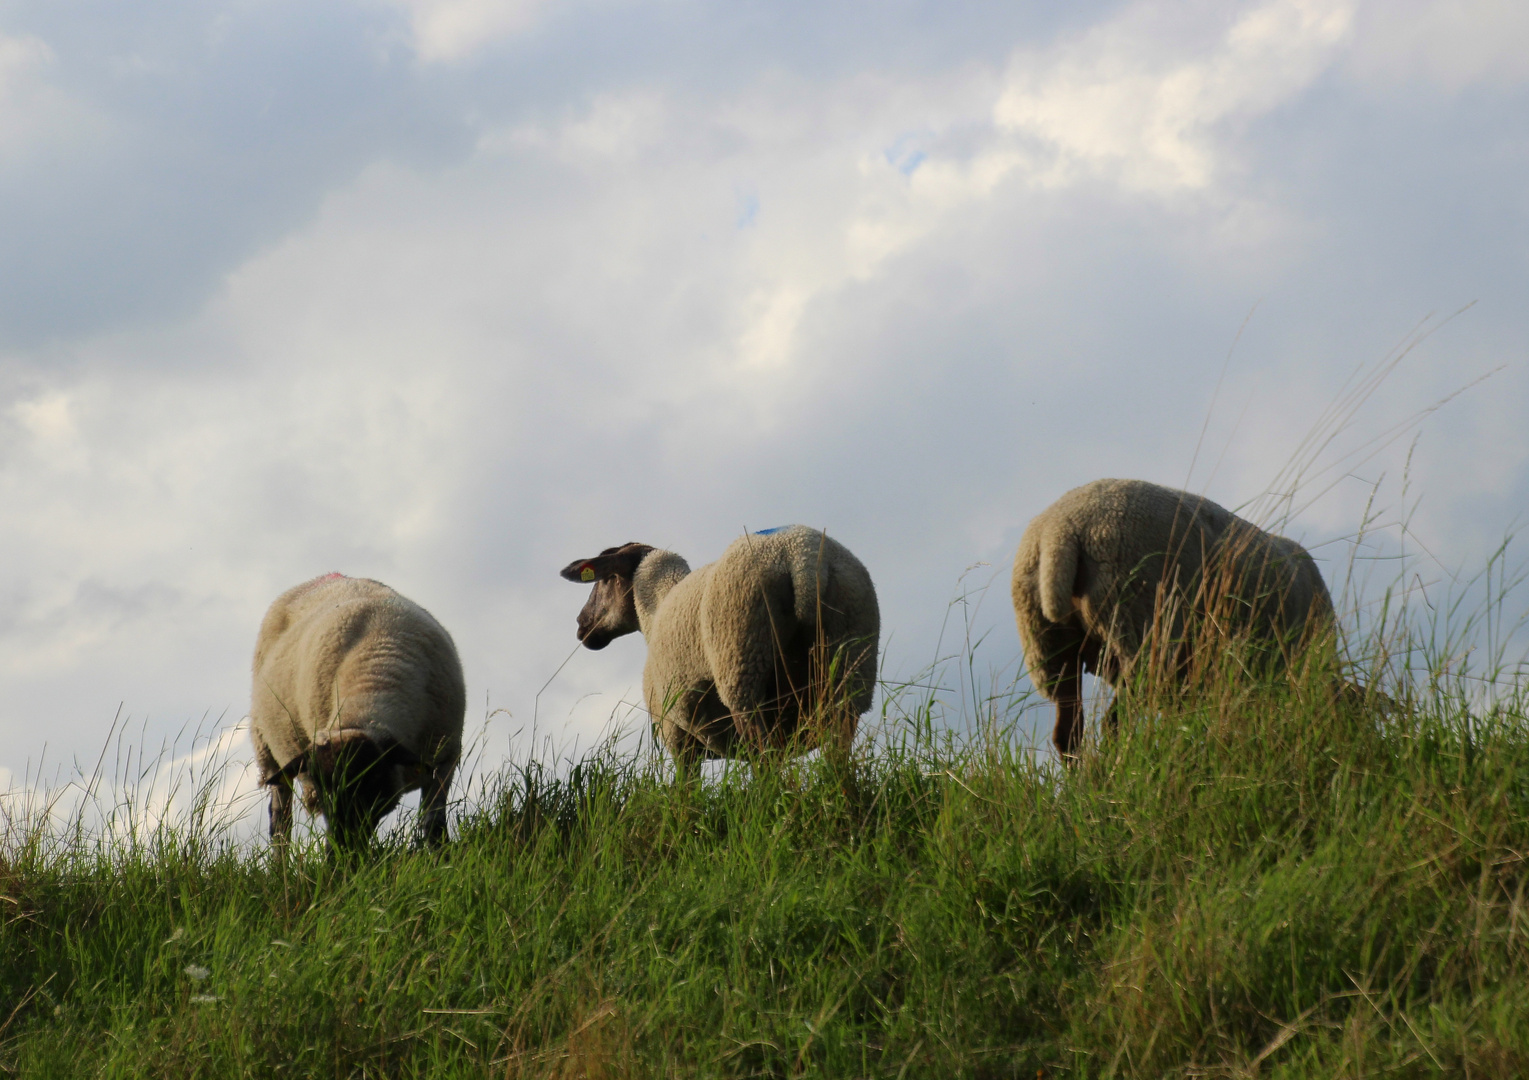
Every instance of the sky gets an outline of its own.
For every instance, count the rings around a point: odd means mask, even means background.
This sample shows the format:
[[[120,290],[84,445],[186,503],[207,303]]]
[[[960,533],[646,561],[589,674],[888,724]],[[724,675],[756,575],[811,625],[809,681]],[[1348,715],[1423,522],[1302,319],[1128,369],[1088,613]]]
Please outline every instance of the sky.
[[[886,677],[909,680],[950,649],[950,625],[974,625],[986,669],[1015,668],[1020,654],[1007,602],[1007,570],[1025,523],[1067,489],[1101,476],[1141,477],[1255,508],[1300,478],[1280,527],[1310,546],[1331,583],[1343,577],[1369,504],[1379,515],[1361,556],[1409,551],[1408,572],[1431,598],[1482,567],[1529,510],[1529,8],[1512,0],[1129,0],[1107,3],[680,0],[78,0],[0,0],[0,788],[93,762],[121,721],[150,749],[199,729],[242,762],[252,644],[263,610],[284,588],[330,570],[381,579],[434,612],[459,643],[483,762],[525,755],[534,739],[585,745],[640,698],[641,640],[569,656],[583,591],[556,576],[568,561],[634,539],[708,563],[740,532],[798,521],[826,529],[860,555],[879,586]],[[1331,413],[1355,373],[1387,373],[1363,399]]]

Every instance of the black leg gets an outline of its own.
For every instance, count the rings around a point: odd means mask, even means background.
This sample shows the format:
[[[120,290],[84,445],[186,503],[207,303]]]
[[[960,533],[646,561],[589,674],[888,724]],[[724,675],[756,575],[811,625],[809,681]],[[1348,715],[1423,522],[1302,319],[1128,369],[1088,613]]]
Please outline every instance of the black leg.
[[[1057,719],[1053,734],[1053,741],[1063,761],[1069,765],[1077,762],[1084,731],[1084,718],[1082,698],[1082,670],[1080,664],[1068,664],[1056,685],[1055,696]]]
[[[270,790],[269,822],[271,839],[274,846],[284,847],[289,843],[293,817],[293,791],[291,778],[279,772],[269,784]]]
[[[447,799],[452,769],[432,774],[422,788],[419,824],[419,839],[423,846],[433,850],[441,847],[447,841]]]

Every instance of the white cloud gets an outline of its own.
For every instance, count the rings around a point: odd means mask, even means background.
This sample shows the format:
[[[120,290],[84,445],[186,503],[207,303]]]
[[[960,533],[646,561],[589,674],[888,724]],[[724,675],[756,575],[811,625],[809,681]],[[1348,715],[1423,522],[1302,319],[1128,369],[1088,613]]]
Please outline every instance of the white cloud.
[[[1353,4],[1344,0],[1271,0],[1241,14],[1214,35],[1197,32],[1202,24],[1221,22],[1221,5],[1141,3],[1057,49],[1019,52],[1010,64],[1009,83],[994,112],[999,127],[1032,139],[1055,153],[1045,167],[1032,167],[1032,182],[1056,186],[1099,175],[1130,189],[1161,193],[1205,189],[1215,181],[1228,153],[1221,144],[1237,125],[1269,112],[1302,91],[1333,62],[1352,25]]]
[[[82,472],[88,465],[89,459],[75,418],[73,401],[67,392],[52,388],[32,398],[17,401],[11,408],[14,419],[27,438],[23,452],[28,451],[47,462],[48,467],[74,473]]]
[[[253,761],[249,761],[247,721],[182,731],[176,742],[189,736],[190,748],[169,741],[157,751],[134,740],[135,732],[121,730],[122,741],[107,746],[106,752],[83,761],[76,759],[71,771],[21,776],[0,768],[0,833],[13,838],[39,831],[54,837],[71,835],[77,827],[88,837],[146,841],[161,825],[185,835],[193,824],[201,824],[203,837],[246,843],[263,841],[265,796]],[[123,728],[121,716],[114,727]]]
[[[1225,175],[1236,164],[1247,124],[1295,98],[1340,58],[1354,20],[1351,0],[1273,0],[1224,22],[1216,9],[1152,0],[1133,5],[1110,21],[1044,50],[1024,49],[1014,54],[1001,81],[982,69],[966,68],[942,85],[865,88],[851,85],[821,100],[819,124],[851,105],[861,110],[856,128],[870,137],[843,139],[837,161],[821,152],[802,166],[834,177],[815,201],[833,216],[819,221],[808,206],[793,206],[799,229],[758,239],[753,250],[758,281],[749,295],[738,349],[749,367],[780,370],[790,358],[798,324],[814,298],[874,277],[891,261],[965,214],[979,214],[1006,182],[1053,192],[1105,180],[1124,192],[1170,196],[1188,192],[1210,200],[1223,239],[1240,248],[1269,243],[1280,230],[1299,232],[1300,226]],[[733,110],[741,120],[755,122],[749,141],[788,145],[778,114],[764,120],[765,110]],[[937,104],[916,103],[922,90]],[[919,117],[909,135],[910,112]]]
[[[525,30],[534,25],[548,4],[548,0],[395,0],[409,13],[416,46],[421,57],[428,61],[456,61],[468,56],[487,45]]]
[[[53,52],[43,40],[31,35],[16,36],[0,35],[0,94],[6,98],[15,93],[16,83],[25,76],[53,59]]]
[[[31,35],[10,36],[0,33],[0,150],[13,160],[7,163],[13,168],[18,155],[44,139],[60,139],[62,128],[71,127],[77,130],[88,124],[84,111],[70,104],[48,81],[48,76],[56,61],[54,50],[41,38]]]

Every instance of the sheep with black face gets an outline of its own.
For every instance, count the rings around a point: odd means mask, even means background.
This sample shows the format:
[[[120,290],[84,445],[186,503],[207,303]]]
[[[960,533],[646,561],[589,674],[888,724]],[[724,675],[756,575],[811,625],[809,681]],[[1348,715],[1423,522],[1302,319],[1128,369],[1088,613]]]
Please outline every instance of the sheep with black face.
[[[839,737],[847,738],[873,698],[879,637],[879,610],[874,586],[863,564],[841,544],[813,528],[798,525],[746,535],[731,544],[717,561],[693,571],[681,556],[637,542],[603,550],[598,556],[576,560],[561,572],[566,579],[595,586],[578,617],[578,639],[590,649],[601,649],[617,637],[641,631],[649,648],[643,678],[644,696],[657,735],[679,762],[734,756],[750,748],[810,748],[824,732],[804,729],[803,721],[835,714]]]
[[[270,787],[270,829],[273,842],[284,844],[291,833],[293,781],[301,779],[306,808],[325,817],[332,846],[357,849],[370,841],[380,821],[408,791],[422,789],[419,838],[433,847],[445,840],[448,786],[460,755],[466,699],[463,671],[451,636],[426,610],[377,581],[331,574],[294,587],[276,599],[262,622],[255,648],[251,735],[262,783]]]

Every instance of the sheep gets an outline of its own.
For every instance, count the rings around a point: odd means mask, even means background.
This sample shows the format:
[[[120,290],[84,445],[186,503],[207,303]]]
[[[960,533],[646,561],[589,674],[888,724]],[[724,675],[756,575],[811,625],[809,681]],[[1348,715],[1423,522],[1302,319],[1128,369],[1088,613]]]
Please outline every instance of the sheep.
[[[1116,690],[1141,652],[1170,678],[1182,680],[1204,631],[1213,627],[1222,638],[1235,634],[1258,646],[1272,664],[1310,643],[1333,644],[1334,614],[1331,598],[1313,559],[1298,543],[1265,531],[1203,497],[1141,481],[1104,478],[1068,492],[1035,518],[1022,535],[1013,570],[1011,595],[1031,681],[1057,706],[1053,743],[1064,761],[1076,761],[1084,725],[1081,692],[1081,674],[1094,673]],[[1118,695],[1106,718],[1111,728],[1118,720]]]
[[[680,555],[632,542],[571,563],[560,573],[566,579],[595,585],[578,618],[578,640],[597,651],[618,637],[640,630],[648,646],[642,686],[654,733],[680,765],[769,748],[809,749],[822,732],[801,730],[802,720],[824,707],[849,706],[846,741],[873,698],[879,637],[879,610],[874,586],[864,565],[840,543],[812,528],[796,525],[747,534],[732,543],[717,561],[693,571]]]
[[[270,832],[273,844],[284,848],[291,831],[293,780],[301,777],[306,808],[325,817],[331,846],[338,850],[365,847],[380,821],[409,790],[422,789],[418,841],[433,847],[446,840],[446,793],[460,754],[466,698],[462,668],[451,636],[427,611],[380,582],[333,573],[291,588],[274,601],[261,624],[254,653],[251,735],[262,784],[270,787]]]

